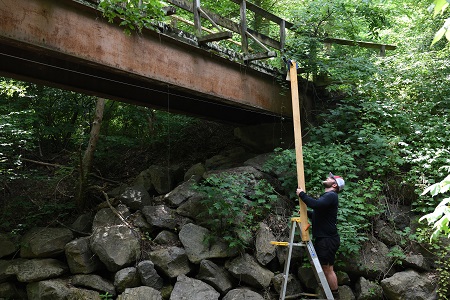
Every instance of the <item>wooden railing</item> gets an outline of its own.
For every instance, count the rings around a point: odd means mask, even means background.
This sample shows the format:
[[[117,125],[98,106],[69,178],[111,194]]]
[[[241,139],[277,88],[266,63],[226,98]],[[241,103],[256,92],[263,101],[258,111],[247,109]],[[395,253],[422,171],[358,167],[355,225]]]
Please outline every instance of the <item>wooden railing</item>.
[[[287,21],[265,10],[260,7],[245,0],[228,0],[240,5],[240,22],[237,23],[214,12],[206,8],[201,6],[201,0],[165,0],[165,2],[183,10],[192,13],[193,17],[192,20],[187,20],[176,15],[176,9],[169,7],[164,10],[175,19],[183,22],[192,26],[199,45],[209,42],[224,40],[226,39],[235,44],[239,45],[243,54],[242,58],[245,62],[278,56],[276,51],[284,52],[286,41],[286,31],[293,28],[294,24]],[[277,38],[271,37],[248,27],[247,10],[251,11],[261,17],[276,24],[279,29],[279,34]],[[337,44],[363,47],[368,48],[379,49],[381,56],[384,56],[386,50],[395,50],[396,46],[392,45],[358,41],[335,38],[327,38],[323,40],[324,44]],[[249,46],[249,39],[251,39],[265,51],[255,53]],[[202,26],[202,19],[208,20],[216,29],[215,31]],[[240,37],[240,41],[232,40],[233,34],[238,34]],[[97,3],[101,0],[83,0],[92,3]],[[207,34],[203,34],[204,30]]]

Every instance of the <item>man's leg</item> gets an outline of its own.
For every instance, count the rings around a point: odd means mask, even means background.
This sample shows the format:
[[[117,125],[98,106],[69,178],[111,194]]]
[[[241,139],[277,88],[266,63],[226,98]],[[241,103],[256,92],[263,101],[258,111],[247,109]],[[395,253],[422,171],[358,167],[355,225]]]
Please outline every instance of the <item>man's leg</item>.
[[[333,266],[334,265],[322,265],[322,268],[323,270],[328,283],[331,290],[337,290],[338,288],[338,284],[337,277],[334,271]]]

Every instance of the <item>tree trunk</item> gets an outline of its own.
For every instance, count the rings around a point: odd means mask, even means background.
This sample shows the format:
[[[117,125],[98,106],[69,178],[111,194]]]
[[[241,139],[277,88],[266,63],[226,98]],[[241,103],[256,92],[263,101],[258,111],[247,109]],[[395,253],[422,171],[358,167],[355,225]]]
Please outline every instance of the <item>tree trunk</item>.
[[[105,99],[99,97],[97,100],[95,113],[93,123],[91,129],[89,142],[86,150],[80,162],[80,167],[79,178],[76,201],[76,205],[78,210],[83,210],[86,206],[87,199],[86,198],[86,193],[88,185],[88,175],[92,167],[93,163],[95,149],[99,138],[100,131],[103,115],[105,104]]]

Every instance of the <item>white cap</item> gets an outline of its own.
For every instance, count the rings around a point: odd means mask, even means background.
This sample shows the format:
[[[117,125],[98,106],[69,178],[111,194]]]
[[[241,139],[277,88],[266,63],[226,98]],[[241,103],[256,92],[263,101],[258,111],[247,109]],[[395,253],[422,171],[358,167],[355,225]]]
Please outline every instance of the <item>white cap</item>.
[[[337,176],[333,175],[330,171],[329,176],[329,177],[333,178],[336,182],[337,183],[339,192],[343,190],[345,186],[345,182],[343,178],[339,176]]]

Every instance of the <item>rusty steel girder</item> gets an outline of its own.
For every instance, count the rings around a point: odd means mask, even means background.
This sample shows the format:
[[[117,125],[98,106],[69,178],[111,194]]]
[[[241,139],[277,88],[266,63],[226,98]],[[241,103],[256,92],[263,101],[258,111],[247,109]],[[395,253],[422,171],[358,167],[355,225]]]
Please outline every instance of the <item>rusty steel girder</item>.
[[[121,27],[106,22],[99,11],[71,0],[2,0],[0,7],[0,75],[49,85],[107,98],[170,111],[241,124],[276,121],[280,117],[290,118],[292,114],[289,92],[283,90],[276,78],[241,64],[222,58],[203,49],[147,29],[141,34],[125,35]]]

